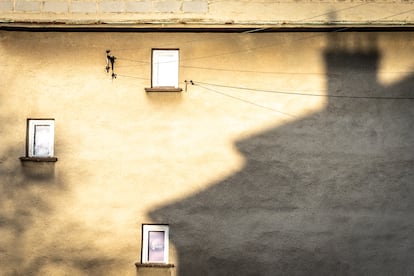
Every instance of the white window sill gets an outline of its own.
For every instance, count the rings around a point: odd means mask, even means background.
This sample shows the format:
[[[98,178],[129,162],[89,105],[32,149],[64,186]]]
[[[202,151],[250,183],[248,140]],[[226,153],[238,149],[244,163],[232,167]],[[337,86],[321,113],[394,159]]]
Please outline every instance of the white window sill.
[[[182,90],[182,88],[170,87],[153,87],[149,88],[145,88],[145,91],[148,92],[181,92]]]

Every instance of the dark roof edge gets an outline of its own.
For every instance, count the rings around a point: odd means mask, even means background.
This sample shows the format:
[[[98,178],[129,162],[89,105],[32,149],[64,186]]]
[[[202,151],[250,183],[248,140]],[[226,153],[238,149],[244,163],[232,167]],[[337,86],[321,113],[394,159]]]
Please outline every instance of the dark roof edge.
[[[319,23],[299,24],[238,24],[234,23],[214,24],[191,24],[185,23],[181,24],[171,23],[150,23],[134,24],[112,23],[78,23],[36,22],[0,22],[0,30],[15,31],[22,31],[45,32],[49,31],[58,32],[223,32],[246,33],[283,32],[323,32],[327,31],[331,32],[374,31],[414,31],[414,24],[408,23],[361,24],[357,23],[327,23],[323,24]]]

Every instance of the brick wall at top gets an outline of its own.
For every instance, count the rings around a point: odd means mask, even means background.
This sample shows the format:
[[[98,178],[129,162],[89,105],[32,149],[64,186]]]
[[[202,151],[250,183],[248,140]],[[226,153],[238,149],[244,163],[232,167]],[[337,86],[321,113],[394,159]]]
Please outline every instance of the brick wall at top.
[[[161,0],[157,1],[111,0],[83,0],[79,1],[71,0],[49,0],[45,1],[27,0],[0,0],[0,12],[25,13],[37,13],[72,14],[82,13],[86,14],[125,13],[199,13],[204,13],[208,12],[208,0],[187,1]]]
[[[0,0],[0,23],[19,22],[39,22],[88,23],[92,24],[101,23],[153,23],[166,22],[170,23],[247,24],[323,24],[335,22],[357,24],[414,24],[414,1],[410,0],[104,0]]]

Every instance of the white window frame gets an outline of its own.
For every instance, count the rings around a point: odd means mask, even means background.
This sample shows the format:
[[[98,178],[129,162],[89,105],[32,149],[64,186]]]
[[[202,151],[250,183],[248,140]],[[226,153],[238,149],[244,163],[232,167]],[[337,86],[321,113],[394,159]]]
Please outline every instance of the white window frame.
[[[141,263],[154,263],[167,264],[169,255],[169,227],[170,226],[166,225],[142,224],[142,250]],[[157,244],[151,244],[150,237],[150,232],[163,232],[163,245]],[[152,250],[162,250],[163,252],[162,256],[163,256],[162,260],[152,260],[149,255]]]
[[[28,119],[27,126],[27,157],[54,157],[54,119]],[[47,145],[47,154],[38,154],[34,151],[36,151],[36,128],[40,126],[49,126],[50,130],[47,134],[47,138],[43,137],[43,139],[47,139],[46,143]]]
[[[152,73],[151,88],[179,88],[179,49],[152,49]]]

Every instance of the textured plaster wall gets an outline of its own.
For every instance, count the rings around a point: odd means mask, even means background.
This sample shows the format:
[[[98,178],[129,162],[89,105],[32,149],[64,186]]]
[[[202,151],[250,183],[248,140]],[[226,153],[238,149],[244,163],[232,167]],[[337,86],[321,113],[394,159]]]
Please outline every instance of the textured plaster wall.
[[[414,20],[414,6],[412,1],[400,0],[384,0],[380,1],[354,0],[325,0],[321,1],[315,0],[287,0],[275,1],[265,0],[261,1],[205,0],[170,0],[166,1],[158,0],[146,1],[128,0],[118,1],[96,0],[81,1],[69,0],[65,1],[59,0],[38,1],[34,0],[0,0],[0,23],[23,22],[79,24],[139,24],[143,23],[186,24],[292,24],[300,25],[305,24],[324,24],[328,23],[349,24],[412,24]]]
[[[348,275],[410,275],[414,272],[413,223],[413,100],[350,98],[340,96],[394,97],[412,97],[414,61],[412,57],[413,33],[275,33],[271,34],[155,33],[10,32],[1,31],[0,48],[2,85],[0,91],[0,269],[3,275],[135,275],[134,262],[140,261],[141,223],[170,223],[170,259],[179,275]],[[145,93],[144,88],[150,86],[150,57],[152,47],[180,48],[180,84],[185,89],[184,80],[193,80],[195,85],[180,93]],[[59,161],[51,164],[22,162],[17,158],[24,155],[26,118],[55,118],[55,153]],[[116,57],[114,81],[104,70],[106,48]],[[244,91],[233,87],[252,88]]]

